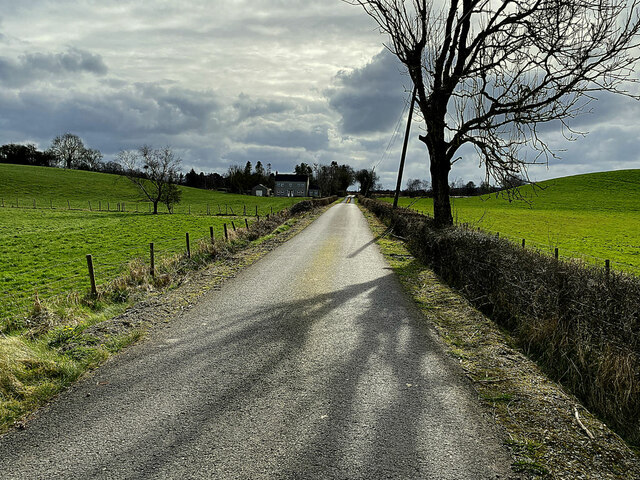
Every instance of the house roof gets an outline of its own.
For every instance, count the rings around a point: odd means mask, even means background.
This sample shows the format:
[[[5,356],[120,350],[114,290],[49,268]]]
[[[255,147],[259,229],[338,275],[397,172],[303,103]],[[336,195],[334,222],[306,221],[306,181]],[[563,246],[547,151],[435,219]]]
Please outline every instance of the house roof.
[[[262,184],[258,184],[254,186],[253,189],[267,189],[269,188]]]
[[[308,180],[308,176],[306,175],[288,174],[278,174],[274,177],[276,181],[286,181],[307,182]]]

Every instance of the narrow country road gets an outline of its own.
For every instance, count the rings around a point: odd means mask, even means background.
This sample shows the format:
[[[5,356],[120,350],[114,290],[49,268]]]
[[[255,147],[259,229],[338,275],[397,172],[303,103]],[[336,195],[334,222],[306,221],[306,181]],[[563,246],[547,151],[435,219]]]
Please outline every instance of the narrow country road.
[[[334,206],[298,235],[210,294],[166,328],[124,352],[62,396],[24,429],[0,437],[0,477],[4,479],[281,479],[508,479],[510,459],[478,407],[455,362],[445,354],[436,336],[412,308],[374,242],[366,221],[356,205],[345,203]]]

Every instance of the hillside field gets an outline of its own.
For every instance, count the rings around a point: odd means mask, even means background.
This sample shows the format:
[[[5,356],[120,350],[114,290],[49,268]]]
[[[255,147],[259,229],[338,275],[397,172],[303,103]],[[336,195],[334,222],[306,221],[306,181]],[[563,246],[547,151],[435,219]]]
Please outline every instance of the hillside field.
[[[577,258],[596,265],[604,265],[604,260],[609,259],[613,270],[640,274],[640,170],[622,170],[572,176],[540,182],[537,187],[527,186],[520,189],[525,200],[509,200],[500,195],[493,194],[479,197],[452,198],[454,222],[468,224],[510,239],[519,244],[525,239],[526,246],[551,254],[557,246],[561,258]],[[428,214],[433,212],[432,198],[415,199],[400,197],[400,206],[408,207]],[[392,202],[391,198],[384,198],[385,201]]]
[[[218,237],[223,235],[223,224],[244,226],[246,217],[249,223],[255,221],[256,206],[261,216],[287,208],[300,199],[246,196],[182,187],[182,200],[174,213],[148,214],[148,202],[142,202],[136,189],[127,179],[114,175],[53,168],[0,164],[0,319],[23,313],[32,303],[35,293],[44,298],[73,291],[85,292],[89,287],[85,254],[92,254],[98,284],[105,283],[122,271],[130,260],[139,257],[148,263],[149,243],[154,242],[157,257],[186,252],[185,233],[189,233],[192,246],[200,239],[208,239],[210,225]],[[116,210],[123,202],[125,211]],[[246,205],[247,217],[243,216]]]

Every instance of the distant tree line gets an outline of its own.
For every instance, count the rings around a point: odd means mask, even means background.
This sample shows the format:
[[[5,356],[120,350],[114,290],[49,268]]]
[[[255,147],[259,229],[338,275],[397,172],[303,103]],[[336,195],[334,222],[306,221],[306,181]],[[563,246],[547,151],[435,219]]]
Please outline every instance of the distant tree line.
[[[466,182],[459,178],[451,182],[449,186],[450,195],[455,197],[470,196],[477,196],[515,188],[527,184],[526,180],[517,175],[505,176],[500,185],[491,185],[488,181],[484,181],[477,185],[472,181]],[[406,183],[406,188],[400,193],[406,196],[413,197],[433,197],[433,190],[429,181],[415,178],[409,178]],[[385,192],[375,192],[379,194]]]
[[[96,149],[88,148],[79,136],[71,133],[65,133],[54,138],[49,148],[43,151],[39,150],[34,144],[8,144],[0,146],[0,163],[42,166],[92,171],[122,175],[135,179],[149,180],[158,173],[153,171],[148,161],[159,152],[150,152],[150,146],[143,146],[136,150],[120,152],[115,161],[104,162],[102,153]],[[254,167],[250,161],[243,166],[231,165],[225,174],[197,172],[192,168],[186,175],[174,168],[167,180],[169,183],[210,190],[224,190],[235,193],[249,193],[256,185],[261,184],[271,189],[275,189],[275,176],[270,163],[264,165],[259,160]],[[377,187],[378,176],[372,171],[362,170],[357,172],[347,164],[340,165],[335,161],[328,165],[302,163],[294,167],[295,174],[309,175],[311,186],[317,187],[323,196],[344,194],[351,185],[359,181],[361,193],[367,194]],[[149,200],[157,207],[157,203],[171,203],[171,195],[167,196],[167,190],[160,188],[165,193],[154,193]]]
[[[120,152],[115,161],[104,162],[102,153],[98,150],[86,147],[80,137],[69,132],[54,138],[48,150],[40,151],[34,144],[7,144],[0,146],[0,163],[56,167],[125,175],[130,178],[149,179],[157,174],[143,161],[132,162],[133,153]],[[192,168],[186,175],[178,171],[178,163],[173,166],[171,174],[166,179],[167,183],[212,190],[223,190],[235,193],[249,193],[256,185],[261,184],[271,189],[275,189],[275,176],[269,163],[264,166],[260,160],[253,166],[249,160],[243,167],[236,165],[230,166],[225,174],[197,172]],[[366,196],[373,194],[393,194],[392,190],[382,190],[378,175],[374,169],[354,170],[351,166],[333,161],[329,165],[316,163],[310,165],[303,162],[294,166],[294,174],[310,176],[310,186],[320,189],[321,196],[344,195],[351,185],[358,184],[359,193]],[[522,177],[515,175],[505,176],[499,186],[491,185],[486,181],[477,186],[473,181],[465,182],[458,178],[450,183],[449,189],[451,196],[469,196],[485,194],[516,187],[526,183]],[[406,187],[401,193],[410,197],[420,196],[433,197],[430,181],[410,177],[406,183]],[[175,202],[176,188],[161,189],[161,193],[153,194],[151,200],[157,208],[157,203],[167,203],[168,208]],[[149,153],[147,145],[135,152],[144,158]],[[143,149],[146,153],[141,155]]]
[[[121,174],[124,168],[118,163],[113,161],[103,162],[103,155],[99,150],[86,147],[80,137],[71,133],[65,133],[54,138],[48,149],[41,151],[33,144],[7,144],[0,146],[0,163],[53,167]]]
[[[322,196],[345,195],[348,189],[356,180],[356,173],[352,167],[346,164],[340,165],[334,161],[327,165],[316,163],[309,165],[303,162],[294,167],[294,173],[300,175],[305,175],[309,176],[311,185],[319,189]]]

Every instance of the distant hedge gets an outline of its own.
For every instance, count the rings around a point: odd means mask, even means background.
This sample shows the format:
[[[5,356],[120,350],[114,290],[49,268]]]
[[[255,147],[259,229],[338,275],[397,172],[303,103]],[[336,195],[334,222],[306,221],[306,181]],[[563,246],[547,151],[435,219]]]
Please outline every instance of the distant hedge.
[[[523,349],[534,357],[551,376],[569,388],[591,409],[596,412],[631,443],[640,444],[640,278],[616,273],[608,273],[603,269],[576,262],[565,262],[485,233],[454,227],[440,230],[435,229],[430,218],[402,208],[393,210],[391,205],[366,198],[358,198],[364,206],[393,228],[394,233],[406,239],[412,253],[431,268],[446,282],[457,289],[481,311],[514,334]]]
[[[330,196],[332,197],[327,197],[302,201],[295,204],[289,209],[292,214],[297,214],[306,211],[310,210],[317,207],[329,205],[339,198],[336,196]]]

